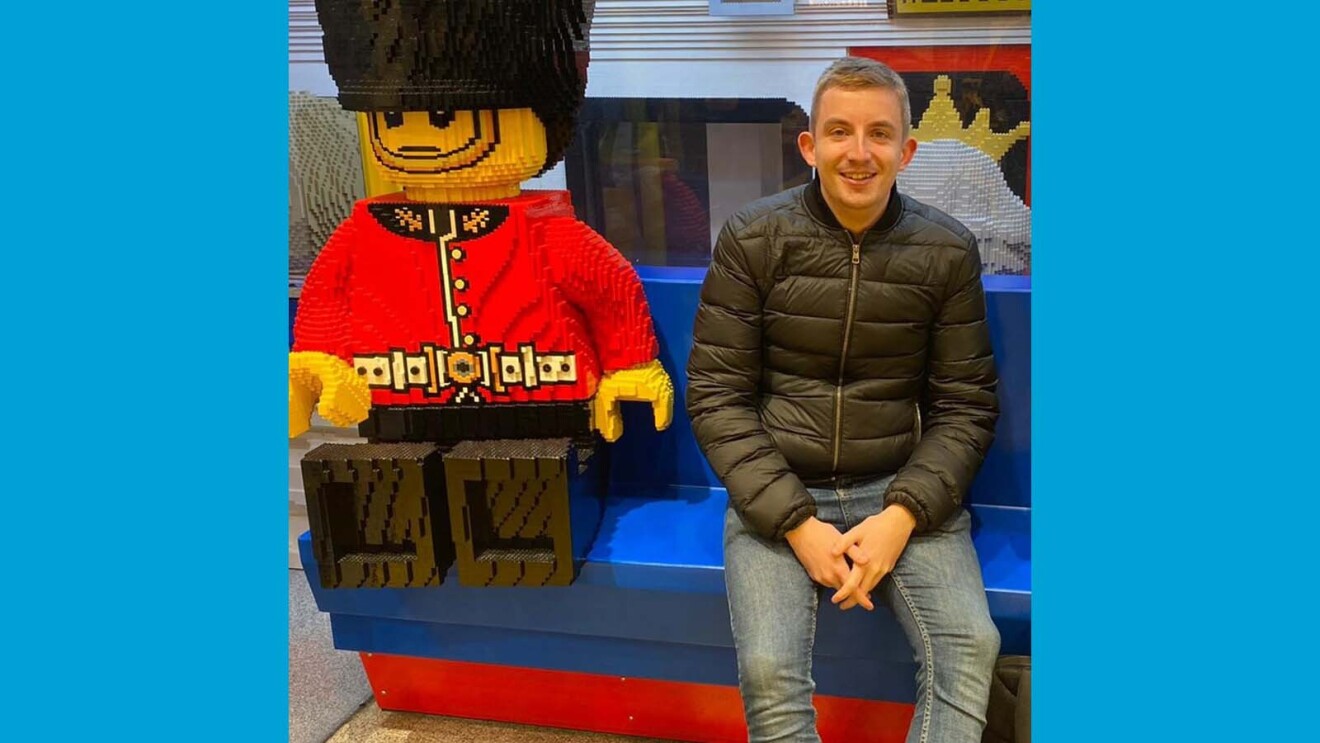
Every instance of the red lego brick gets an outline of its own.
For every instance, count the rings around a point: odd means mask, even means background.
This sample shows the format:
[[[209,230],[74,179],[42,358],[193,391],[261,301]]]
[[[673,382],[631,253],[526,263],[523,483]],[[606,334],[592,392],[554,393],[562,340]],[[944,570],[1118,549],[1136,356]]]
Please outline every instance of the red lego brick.
[[[748,739],[740,697],[736,687],[463,662],[368,653],[359,654],[378,705],[387,710],[500,721],[523,724],[704,743],[739,743]],[[821,740],[825,743],[903,743],[914,711],[909,704],[820,695],[813,696]]]
[[[318,258],[301,295],[294,351],[321,351],[341,356],[368,380],[374,406],[477,402],[504,403],[586,401],[603,374],[654,360],[658,344],[641,283],[630,263],[596,233],[573,217],[567,192],[529,192],[521,196],[488,204],[424,204],[389,196],[361,201]]]

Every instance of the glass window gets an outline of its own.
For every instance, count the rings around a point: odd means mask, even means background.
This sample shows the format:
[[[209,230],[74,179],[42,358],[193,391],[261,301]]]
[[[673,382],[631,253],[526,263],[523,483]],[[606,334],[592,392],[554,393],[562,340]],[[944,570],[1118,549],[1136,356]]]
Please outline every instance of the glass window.
[[[799,154],[795,137],[807,127],[807,114],[799,106],[784,99],[587,99],[580,113],[576,138],[565,156],[566,178],[578,217],[603,235],[635,264],[659,266],[707,266],[714,241],[727,218],[751,201],[809,181],[812,173]]]

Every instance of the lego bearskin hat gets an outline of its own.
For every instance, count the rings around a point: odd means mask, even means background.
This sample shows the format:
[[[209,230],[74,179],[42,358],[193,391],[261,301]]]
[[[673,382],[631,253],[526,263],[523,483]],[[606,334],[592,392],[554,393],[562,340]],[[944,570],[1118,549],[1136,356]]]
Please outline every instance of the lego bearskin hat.
[[[362,112],[531,108],[544,124],[547,136],[547,158],[542,173],[559,160],[572,137],[576,114],[585,94],[588,29],[596,0],[316,0],[326,62],[339,90],[338,99],[344,109]]]

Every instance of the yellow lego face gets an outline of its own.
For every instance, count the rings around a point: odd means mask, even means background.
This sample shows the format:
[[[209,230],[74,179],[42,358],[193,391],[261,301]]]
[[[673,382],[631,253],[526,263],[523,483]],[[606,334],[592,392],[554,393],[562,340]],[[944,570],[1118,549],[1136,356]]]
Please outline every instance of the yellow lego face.
[[[368,133],[372,152],[386,179],[405,185],[445,187],[463,187],[520,183],[538,172],[546,159],[546,136],[544,127],[532,109],[518,109],[414,112],[375,112],[367,115]]]

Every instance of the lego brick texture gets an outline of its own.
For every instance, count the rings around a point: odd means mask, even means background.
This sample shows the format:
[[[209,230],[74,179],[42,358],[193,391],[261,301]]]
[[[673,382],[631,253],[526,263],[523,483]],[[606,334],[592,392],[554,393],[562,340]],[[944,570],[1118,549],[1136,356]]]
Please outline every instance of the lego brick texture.
[[[504,0],[316,0],[317,15],[324,34],[325,58],[345,109],[357,111],[441,111],[531,107],[546,127],[548,150],[545,170],[556,164],[573,133],[575,113],[585,92],[589,25],[594,3],[581,0],[538,0],[534,2],[508,2]]]
[[[375,440],[433,442],[443,445],[450,445],[468,439],[591,438],[590,413],[587,403],[541,403],[512,406],[397,406],[374,408],[359,428],[361,436]]]
[[[912,136],[920,142],[915,157],[898,179],[898,189],[955,217],[975,233],[982,258],[983,274],[999,276],[1025,276],[1031,274],[1031,69],[1029,44],[976,45],[851,48],[849,53],[886,62],[902,76],[908,88],[913,119]]]
[[[546,159],[547,129],[531,108],[497,110],[375,112],[366,114],[368,149],[376,171],[383,179],[413,191],[424,189],[425,195],[417,197],[429,201],[470,201],[505,197],[516,193],[517,185],[540,171]]]
[[[418,204],[387,196],[361,201],[320,254],[303,286],[295,328],[294,351],[318,351],[337,355],[367,377],[374,405],[418,405],[457,402],[561,402],[589,400],[603,374],[653,361],[658,347],[645,294],[635,269],[601,236],[574,218],[566,192],[529,192],[489,210],[473,206]],[[403,236],[394,208],[405,208],[426,226],[414,236]],[[435,224],[459,225],[466,219],[474,227],[474,238],[454,237]],[[466,353],[464,368],[445,362]],[[483,227],[478,213],[489,212]]]
[[[316,560],[321,571],[321,587],[419,587],[440,585],[454,558],[443,491],[443,467],[437,447],[427,444],[325,444],[308,453],[301,462]]]
[[[1024,86],[1006,71],[971,75],[904,73],[905,77],[926,107],[923,113],[915,108],[913,136],[921,143],[910,166],[899,175],[899,188],[909,195],[937,207],[959,220],[976,234],[985,273],[996,275],[1026,275],[1030,273],[1031,244],[1031,210],[1025,200],[1028,179],[1026,149],[1030,131],[1028,94]]]
[[[349,215],[355,202],[365,197],[359,138],[353,112],[344,111],[334,98],[320,97],[305,92],[289,91],[289,173],[290,187],[289,218],[290,241],[289,266],[291,285],[298,285],[338,224]]]
[[[569,439],[542,439],[536,440],[464,441],[444,454],[449,508],[457,554],[459,582],[466,586],[518,586],[569,585],[575,577],[575,549],[570,522],[569,479],[577,475],[576,459]]]

